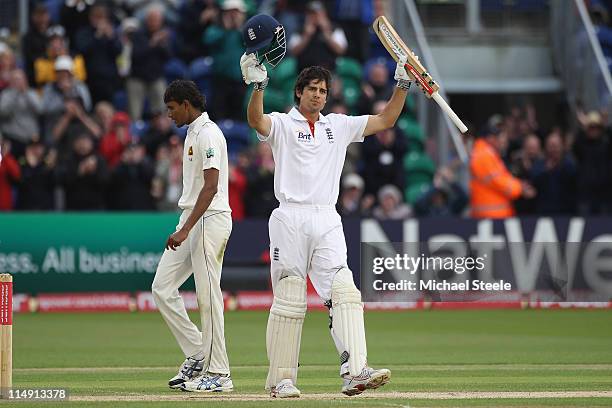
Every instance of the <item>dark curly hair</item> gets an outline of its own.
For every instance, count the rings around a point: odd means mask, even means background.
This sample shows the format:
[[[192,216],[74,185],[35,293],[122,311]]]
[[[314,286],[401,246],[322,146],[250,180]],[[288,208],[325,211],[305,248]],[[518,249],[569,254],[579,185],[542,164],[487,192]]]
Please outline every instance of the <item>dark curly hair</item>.
[[[296,105],[299,105],[300,99],[297,95],[297,91],[303,92],[304,88],[313,80],[320,81],[324,81],[329,91],[331,84],[331,74],[329,70],[323,67],[319,66],[312,66],[303,69],[299,74],[295,84],[294,91],[294,101]]]
[[[206,110],[205,96],[200,91],[194,82],[189,80],[177,79],[172,82],[167,88],[164,94],[164,104],[173,101],[179,103],[187,101],[194,107],[203,112]]]

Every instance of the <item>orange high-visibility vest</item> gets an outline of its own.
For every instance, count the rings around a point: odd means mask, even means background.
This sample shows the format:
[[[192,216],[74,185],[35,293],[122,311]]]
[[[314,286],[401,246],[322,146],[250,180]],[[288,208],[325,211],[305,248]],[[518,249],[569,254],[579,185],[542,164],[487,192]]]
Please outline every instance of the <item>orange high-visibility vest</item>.
[[[510,174],[497,151],[483,139],[478,139],[474,144],[470,161],[470,170],[471,176],[470,181],[471,199],[470,197],[471,213],[472,218],[506,218],[515,215],[512,201],[520,197],[522,190],[521,181]]]

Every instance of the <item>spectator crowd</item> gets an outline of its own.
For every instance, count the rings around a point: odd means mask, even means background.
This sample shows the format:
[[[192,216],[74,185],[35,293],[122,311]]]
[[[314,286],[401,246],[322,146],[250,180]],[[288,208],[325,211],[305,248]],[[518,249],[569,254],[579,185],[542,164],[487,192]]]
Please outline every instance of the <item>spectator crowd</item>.
[[[257,141],[245,122],[245,106],[250,94],[241,77],[239,61],[244,49],[240,30],[246,18],[262,11],[275,16],[286,28],[288,55],[271,74],[265,100],[266,110],[287,111],[293,100],[293,83],[300,69],[310,65],[324,65],[335,73],[325,113],[370,114],[381,110],[392,92],[394,63],[368,28],[372,19],[384,13],[384,0],[273,1],[231,0],[31,0],[28,32],[21,38],[4,37],[0,43],[0,210],[55,211],[109,210],[174,211],[180,196],[184,129],[177,129],[166,115],[163,96],[166,85],[175,78],[191,78],[206,96],[207,109],[227,137],[230,160],[230,201],[234,218],[267,217],[277,205],[273,189],[274,165],[270,147]],[[479,134],[525,191],[511,198],[517,214],[604,214],[612,211],[612,142],[605,115],[597,111],[578,114],[579,131],[572,133],[560,128],[540,129],[533,107],[515,107],[507,114],[493,116]],[[411,95],[396,126],[349,147],[337,210],[344,216],[371,216],[381,219],[467,214],[470,193],[458,178],[457,163],[437,168],[427,152],[428,141],[416,119]]]

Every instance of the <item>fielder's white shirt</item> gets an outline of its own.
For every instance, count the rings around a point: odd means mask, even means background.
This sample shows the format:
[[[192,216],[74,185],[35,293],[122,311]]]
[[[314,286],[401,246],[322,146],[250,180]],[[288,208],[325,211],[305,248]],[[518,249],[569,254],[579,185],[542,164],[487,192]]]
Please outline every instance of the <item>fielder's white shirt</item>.
[[[224,211],[231,211],[228,198],[228,160],[226,140],[223,134],[216,124],[209,117],[205,111],[189,125],[184,145],[183,164],[183,192],[178,204],[181,209],[192,209],[195,205],[198,196],[204,185],[204,170],[214,168],[219,170],[217,192],[207,210]]]
[[[269,137],[258,134],[258,138],[269,143],[272,149],[275,165],[274,188],[276,197],[280,203],[289,203],[315,205],[336,205],[339,193],[339,184],[348,145],[352,142],[361,142],[365,139],[363,135],[369,115],[357,116],[350,116],[339,114],[320,115],[314,127],[315,131],[312,136],[307,119],[294,107],[288,114],[275,112],[268,115],[272,123]]]

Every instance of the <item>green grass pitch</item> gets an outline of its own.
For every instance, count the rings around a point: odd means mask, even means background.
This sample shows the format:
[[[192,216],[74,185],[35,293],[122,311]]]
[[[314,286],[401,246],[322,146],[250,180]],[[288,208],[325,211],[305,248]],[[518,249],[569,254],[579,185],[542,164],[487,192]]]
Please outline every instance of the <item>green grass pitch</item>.
[[[375,367],[389,367],[392,371],[392,381],[379,390],[353,397],[341,396],[336,352],[327,328],[327,313],[310,311],[305,322],[302,342],[298,385],[304,396],[298,400],[268,400],[263,387],[267,370],[265,343],[266,312],[226,312],[226,337],[235,388],[233,393],[208,395],[184,393],[166,388],[167,380],[174,375],[183,357],[160,315],[156,313],[70,314],[19,314],[14,317],[13,340],[14,388],[69,388],[71,401],[56,403],[45,402],[44,406],[140,407],[189,406],[204,404],[213,407],[461,407],[484,406],[575,407],[612,406],[612,310],[539,310],[366,312],[369,363]],[[20,402],[17,407],[41,406],[41,403]]]

